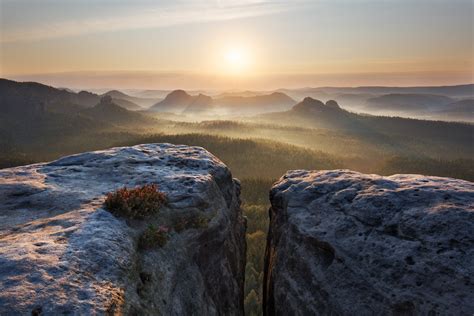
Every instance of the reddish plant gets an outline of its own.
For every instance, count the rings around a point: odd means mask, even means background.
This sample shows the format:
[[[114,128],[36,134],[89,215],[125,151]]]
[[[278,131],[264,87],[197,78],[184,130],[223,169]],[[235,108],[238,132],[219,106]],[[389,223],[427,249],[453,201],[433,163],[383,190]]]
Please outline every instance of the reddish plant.
[[[164,193],[158,190],[158,186],[155,184],[149,184],[131,189],[124,187],[114,192],[108,193],[104,205],[105,209],[106,209],[113,214],[119,216],[136,219],[142,219],[158,213],[160,209],[166,201],[166,197]]]

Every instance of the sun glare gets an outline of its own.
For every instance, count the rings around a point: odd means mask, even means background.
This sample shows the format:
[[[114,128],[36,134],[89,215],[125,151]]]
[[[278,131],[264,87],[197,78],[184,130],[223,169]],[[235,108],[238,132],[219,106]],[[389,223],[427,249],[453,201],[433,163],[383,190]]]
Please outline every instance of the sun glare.
[[[249,59],[248,52],[241,48],[230,48],[225,52],[224,57],[226,68],[225,66],[227,72],[235,74],[240,74],[246,72],[248,69],[249,63]]]

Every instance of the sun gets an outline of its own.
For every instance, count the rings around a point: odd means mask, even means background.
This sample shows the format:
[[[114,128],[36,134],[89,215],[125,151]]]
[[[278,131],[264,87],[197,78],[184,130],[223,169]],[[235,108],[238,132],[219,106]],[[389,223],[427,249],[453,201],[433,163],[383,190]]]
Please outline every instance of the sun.
[[[225,56],[229,64],[233,65],[237,65],[242,64],[244,59],[241,51],[236,49],[232,49],[227,52]]]
[[[227,72],[234,74],[240,74],[246,72],[248,69],[250,61],[248,51],[242,48],[234,47],[226,50],[224,54],[225,67]]]

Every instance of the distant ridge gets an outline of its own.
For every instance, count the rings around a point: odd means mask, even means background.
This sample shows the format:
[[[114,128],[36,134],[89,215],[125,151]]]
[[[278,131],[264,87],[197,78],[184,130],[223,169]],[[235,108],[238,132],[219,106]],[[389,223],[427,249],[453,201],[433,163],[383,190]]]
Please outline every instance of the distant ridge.
[[[392,93],[373,98],[367,99],[368,108],[375,110],[396,110],[409,112],[430,109],[434,110],[455,101],[451,98],[443,95],[423,94],[398,94]]]
[[[244,97],[240,96],[232,96],[224,97],[216,99],[216,103],[220,106],[226,108],[240,110],[240,112],[251,112],[256,108],[258,108],[260,112],[268,112],[285,110],[289,109],[296,104],[296,101],[287,95],[281,92],[271,92],[273,93],[253,96]]]
[[[197,95],[199,96],[194,97],[190,104],[185,108],[184,113],[201,113],[211,111],[214,109],[214,100],[209,96],[202,94]]]
[[[401,87],[377,86],[344,87],[311,87],[291,89],[284,88],[276,90],[277,91],[282,92],[296,99],[300,100],[307,96],[325,100],[332,98],[336,99],[338,101],[342,101],[342,99],[338,99],[338,96],[343,95],[351,96],[352,97],[367,95],[367,99],[371,97],[375,97],[387,94],[419,94],[442,95],[454,98],[474,98],[474,84],[462,84],[464,85],[442,86]]]
[[[328,100],[332,99],[338,102],[344,108],[352,111],[371,114],[409,117],[423,119],[439,119],[447,121],[457,121],[474,122],[474,114],[468,111],[464,111],[465,115],[455,114],[451,115],[450,104],[457,101],[465,99],[474,99],[474,84],[463,84],[465,85],[444,86],[410,87],[395,87],[373,86],[349,87],[327,87],[292,89],[279,89],[278,91],[284,92],[290,96],[300,100],[308,96],[322,100]]]
[[[103,121],[109,123],[127,125],[132,124],[149,122],[153,119],[148,118],[141,114],[126,109],[116,104],[114,99],[110,96],[104,96],[97,105],[91,108],[85,109],[80,112],[83,115],[85,115],[93,119]]]
[[[63,89],[59,89],[49,86],[34,82],[20,82],[4,79],[0,79],[0,111],[4,114],[8,113],[11,115],[24,115],[33,111],[44,111],[55,108],[63,112],[75,111],[79,108],[85,108],[94,106],[100,101],[100,97],[96,94],[85,91],[77,93],[71,92]]]
[[[157,112],[186,113],[185,114],[210,112],[215,111],[219,113],[244,114],[251,114],[269,112],[274,111],[287,110],[297,102],[283,93],[279,92],[274,92],[266,95],[246,96],[230,96],[212,97],[202,94],[193,96],[182,90],[175,90],[168,94],[165,99],[152,106],[148,111]]]
[[[439,110],[434,113],[437,118],[444,116],[453,119],[453,118],[462,121],[473,120],[474,116],[474,99],[465,99],[467,100],[462,100],[451,103],[443,109]]]
[[[256,117],[256,120],[278,124],[287,125],[285,124],[298,125],[314,128],[321,128],[359,134],[371,134],[371,137],[378,137],[385,138],[384,134],[403,135],[407,137],[433,135],[437,135],[442,138],[455,135],[473,135],[474,125],[462,123],[423,120],[407,118],[381,116],[363,115],[350,112],[340,108],[336,101],[330,100],[325,103],[310,97],[306,97],[289,111],[262,114]],[[472,104],[466,100],[464,106],[470,108]]]
[[[108,95],[112,97],[116,103],[127,109],[136,111],[137,110],[143,110],[151,106],[157,102],[159,98],[134,97],[117,90],[111,90],[101,95],[104,96]]]
[[[474,96],[474,84],[463,84],[462,85],[430,86],[397,87],[385,86],[370,86],[348,87],[310,87],[295,89],[281,89],[275,90],[286,93],[292,91],[296,91],[308,93],[315,92],[338,93],[371,93],[375,94],[406,93],[438,94],[453,96]]]
[[[182,90],[175,90],[166,95],[165,99],[155,104],[148,109],[148,111],[155,112],[165,112],[180,113],[186,109],[195,99],[196,97],[189,95],[186,91]]]
[[[154,123],[156,121],[140,113],[130,111],[116,104],[112,97],[108,96],[101,97],[95,94],[84,91],[76,93],[37,83],[25,82],[17,82],[0,78],[0,135],[13,135],[21,143],[28,143],[37,138],[50,139],[60,138],[66,135],[74,135],[78,133],[103,130],[110,128],[125,127],[139,127]]]

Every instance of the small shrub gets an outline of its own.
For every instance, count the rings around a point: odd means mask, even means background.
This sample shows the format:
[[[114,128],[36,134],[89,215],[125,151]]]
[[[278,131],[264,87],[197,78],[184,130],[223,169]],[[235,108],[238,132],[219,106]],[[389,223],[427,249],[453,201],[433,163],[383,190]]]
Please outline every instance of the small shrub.
[[[186,229],[186,223],[187,223],[185,219],[184,219],[179,218],[174,221],[173,227],[176,232],[179,233]]]
[[[166,202],[166,197],[164,193],[159,191],[157,184],[149,184],[140,187],[132,188],[134,189],[121,188],[114,192],[108,193],[104,205],[105,209],[106,209],[113,214],[119,216],[136,219],[142,219],[152,215],[157,214],[162,205]]]
[[[157,228],[150,224],[147,229],[143,232],[139,239],[139,249],[150,249],[158,247],[162,247],[166,244],[168,237],[168,233],[169,229],[165,226],[161,226]]]
[[[197,229],[206,228],[208,227],[209,219],[205,216],[201,214],[195,214],[195,215],[187,217],[188,218],[177,218],[174,220],[173,227],[175,231],[179,233],[186,229]]]

